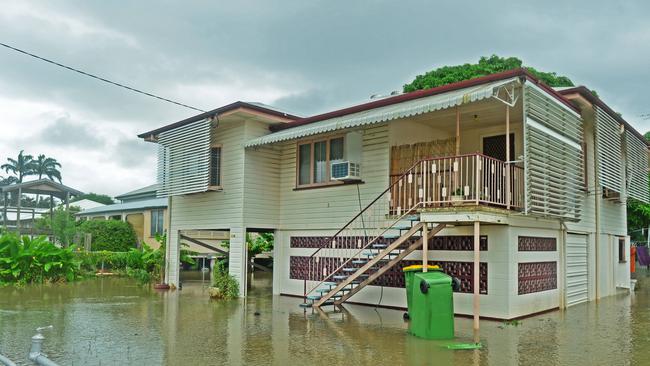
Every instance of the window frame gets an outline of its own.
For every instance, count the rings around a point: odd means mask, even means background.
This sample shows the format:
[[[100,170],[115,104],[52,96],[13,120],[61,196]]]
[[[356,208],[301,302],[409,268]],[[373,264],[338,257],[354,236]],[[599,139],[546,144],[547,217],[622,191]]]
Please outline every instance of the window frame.
[[[345,134],[336,134],[331,136],[316,138],[303,139],[296,142],[295,151],[295,189],[305,188],[335,186],[344,184],[344,181],[331,180],[331,163],[330,159],[331,147],[331,140],[342,138],[343,142],[343,153],[345,157]],[[326,175],[329,179],[324,182],[314,183],[314,155],[315,151],[314,147],[315,143],[321,142],[326,141]],[[300,146],[310,144],[309,184],[300,184]]]
[[[223,188],[223,144],[210,144],[210,156],[208,184],[208,190],[222,190]],[[219,185],[212,185],[212,149],[216,148],[220,149],[219,166],[219,178],[218,176]]]
[[[164,230],[165,222],[165,209],[152,209],[150,212],[150,225],[149,236],[152,238],[156,237],[157,233],[159,235],[164,235],[165,233],[165,228]],[[159,215],[162,217],[161,227],[159,229],[158,227],[159,231],[154,232],[154,228],[157,227],[158,220],[153,218]]]
[[[618,244],[618,255],[619,263],[627,263],[626,248],[626,243],[627,241],[625,237],[623,237],[617,236]]]

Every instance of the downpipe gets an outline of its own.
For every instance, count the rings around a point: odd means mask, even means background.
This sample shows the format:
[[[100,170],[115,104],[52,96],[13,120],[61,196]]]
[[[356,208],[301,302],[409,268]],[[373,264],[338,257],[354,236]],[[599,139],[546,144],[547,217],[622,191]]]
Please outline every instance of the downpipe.
[[[46,366],[60,366],[49,359],[42,351],[42,345],[45,339],[41,332],[47,329],[52,329],[53,327],[51,324],[50,326],[42,327],[37,328],[37,334],[31,338],[32,342],[30,350],[28,356],[29,359],[37,365]]]

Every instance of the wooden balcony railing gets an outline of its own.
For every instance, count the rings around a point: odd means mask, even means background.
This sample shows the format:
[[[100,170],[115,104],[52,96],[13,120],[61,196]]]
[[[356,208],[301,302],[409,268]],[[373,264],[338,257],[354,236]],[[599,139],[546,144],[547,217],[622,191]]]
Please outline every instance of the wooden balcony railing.
[[[391,214],[400,216],[403,210],[409,209],[418,203],[420,208],[431,208],[476,205],[484,205],[502,207],[507,209],[520,210],[524,205],[524,172],[523,168],[478,153],[439,158],[422,159],[410,171],[405,179],[400,179],[401,175],[391,176],[390,207]]]

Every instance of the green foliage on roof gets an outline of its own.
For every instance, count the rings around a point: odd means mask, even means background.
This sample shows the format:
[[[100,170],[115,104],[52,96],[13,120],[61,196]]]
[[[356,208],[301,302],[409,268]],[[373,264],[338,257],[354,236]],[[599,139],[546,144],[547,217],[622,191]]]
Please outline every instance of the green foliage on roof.
[[[110,196],[103,194],[94,193],[90,192],[74,198],[74,199],[70,201],[71,203],[85,199],[86,199],[106,205],[114,204],[115,202]]]
[[[480,77],[523,67],[544,83],[553,87],[559,87],[574,86],[573,82],[567,77],[559,75],[553,72],[546,72],[537,70],[532,67],[523,66],[523,62],[519,58],[513,57],[502,57],[495,55],[488,57],[481,57],[476,64],[468,64],[441,67],[417,76],[414,80],[403,87],[403,92],[410,92],[418,90],[432,88],[448,84]]]

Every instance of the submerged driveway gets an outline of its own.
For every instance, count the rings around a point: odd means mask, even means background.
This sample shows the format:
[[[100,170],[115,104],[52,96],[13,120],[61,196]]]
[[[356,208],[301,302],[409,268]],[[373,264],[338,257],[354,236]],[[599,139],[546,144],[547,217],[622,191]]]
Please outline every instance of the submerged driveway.
[[[46,333],[45,352],[60,365],[236,365],[240,364],[261,365],[401,365],[405,364],[468,365],[637,365],[650,363],[647,346],[650,335],[650,275],[642,269],[635,294],[610,297],[600,301],[576,306],[564,312],[557,311],[522,320],[518,325],[493,321],[481,321],[481,338],[484,348],[478,351],[452,351],[442,347],[448,342],[425,341],[408,335],[401,311],[346,304],[345,311],[324,314],[310,309],[305,312],[298,307],[301,299],[271,295],[271,276],[264,273],[254,275],[249,299],[228,302],[214,302],[209,300],[200,276],[194,281],[185,282],[182,291],[159,293],[126,279],[112,278],[93,279],[67,285],[31,286],[22,289],[0,288],[0,352],[17,361],[24,361],[35,327],[53,324],[55,329]],[[472,319],[456,318],[457,341],[467,342],[472,340]]]

